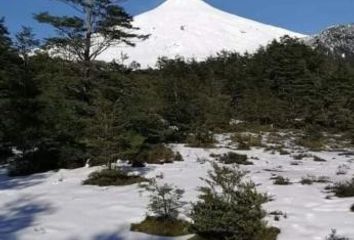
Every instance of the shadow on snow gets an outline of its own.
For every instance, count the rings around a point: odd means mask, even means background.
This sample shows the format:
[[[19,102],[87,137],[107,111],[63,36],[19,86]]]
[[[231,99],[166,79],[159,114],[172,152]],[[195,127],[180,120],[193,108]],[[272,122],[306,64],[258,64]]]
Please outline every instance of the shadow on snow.
[[[45,173],[32,175],[23,177],[8,177],[6,169],[0,169],[0,190],[25,189],[23,188],[25,188],[42,183],[47,176]]]
[[[17,233],[22,230],[29,227],[34,223],[36,216],[40,214],[49,213],[53,212],[53,208],[47,203],[33,201],[30,199],[23,198],[14,202],[9,203],[4,206],[5,211],[1,211],[0,216],[0,239],[13,240],[17,240]]]

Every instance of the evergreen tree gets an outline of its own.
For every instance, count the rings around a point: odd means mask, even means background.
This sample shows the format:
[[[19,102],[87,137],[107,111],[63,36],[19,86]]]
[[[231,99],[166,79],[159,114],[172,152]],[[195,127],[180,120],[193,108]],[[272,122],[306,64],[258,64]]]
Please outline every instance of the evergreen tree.
[[[259,194],[256,190],[255,183],[244,181],[245,173],[237,169],[233,169],[226,167],[220,167],[214,163],[213,171],[209,172],[209,178],[204,180],[208,186],[200,188],[201,194],[198,202],[193,205],[191,216],[193,223],[193,229],[198,235],[204,239],[212,239],[225,240],[229,239],[256,240],[262,239],[262,234],[264,234],[266,227],[265,223],[262,219],[266,216],[261,206],[267,200],[266,196]]]
[[[34,51],[34,49],[40,45],[40,40],[36,39],[31,28],[27,27],[22,27],[22,31],[16,34],[16,39],[15,46],[19,54],[23,60],[25,65],[29,64],[29,56],[32,51]]]
[[[187,202],[182,201],[183,193],[184,195],[184,190],[178,188],[173,186],[166,183],[162,185],[157,183],[155,178],[149,184],[145,186],[145,189],[150,192],[150,201],[148,205],[148,210],[156,217],[163,220],[176,220],[181,210],[186,203]]]
[[[65,51],[74,56],[75,59],[89,63],[108,48],[115,45],[124,44],[134,46],[133,40],[145,39],[148,36],[136,34],[132,31],[137,29],[132,26],[132,17],[127,14],[124,9],[118,6],[111,0],[62,0],[60,1],[72,7],[77,11],[78,16],[65,16],[61,17],[50,15],[47,11],[34,16],[39,22],[49,24],[53,26],[58,31],[59,36],[47,39],[47,46],[54,49],[58,47],[61,51]]]
[[[10,140],[8,135],[9,135],[11,131],[9,128],[12,123],[10,116],[11,110],[9,101],[10,93],[8,88],[9,82],[14,80],[17,78],[17,74],[19,74],[19,69],[18,65],[20,64],[21,60],[17,55],[15,50],[12,46],[12,42],[9,36],[9,34],[4,22],[4,18],[1,18],[0,21],[0,161],[6,161],[7,157],[12,153]]]
[[[91,148],[91,164],[94,165],[102,164],[106,164],[109,170],[111,170],[113,162],[118,159],[119,147],[118,141],[119,133],[120,127],[119,129],[118,114],[117,107],[115,106],[115,102],[110,102],[103,98],[96,100],[96,111],[93,117],[89,123],[89,130],[88,147]]]

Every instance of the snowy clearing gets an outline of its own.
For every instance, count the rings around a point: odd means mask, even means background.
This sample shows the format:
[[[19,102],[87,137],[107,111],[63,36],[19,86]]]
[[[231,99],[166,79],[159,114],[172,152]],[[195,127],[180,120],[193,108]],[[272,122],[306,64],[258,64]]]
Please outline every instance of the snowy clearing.
[[[88,174],[98,168],[83,168],[74,170],[64,170],[18,178],[8,178],[4,169],[0,169],[0,240],[112,240],[140,240],[187,239],[191,236],[172,238],[155,237],[129,231],[130,224],[144,220],[149,193],[144,192],[136,185],[120,187],[106,187],[84,186],[80,183],[87,178]],[[350,212],[350,207],[354,202],[354,198],[337,198],[325,199],[329,194],[324,191],[326,183],[315,183],[311,185],[303,185],[298,182],[304,177],[310,175],[318,177],[323,176],[329,177],[332,181],[348,180],[354,175],[354,156],[337,152],[314,152],[310,153],[326,160],[326,162],[318,162],[309,157],[302,160],[294,160],[291,155],[281,155],[277,153],[265,152],[263,148],[253,148],[249,151],[236,151],[258,159],[253,161],[254,165],[241,167],[250,171],[249,175],[258,185],[259,190],[268,193],[275,199],[264,206],[268,212],[280,211],[286,214],[286,218],[280,216],[280,221],[274,221],[272,216],[268,217],[269,224],[280,228],[282,232],[279,236],[278,240],[324,240],[332,228],[337,229],[339,234],[354,238],[354,213]],[[195,201],[198,194],[197,188],[203,184],[199,177],[205,177],[207,172],[210,168],[210,163],[201,160],[205,159],[214,160],[210,157],[211,153],[217,154],[226,153],[230,151],[227,141],[220,137],[222,143],[217,148],[207,149],[188,148],[181,144],[173,145],[174,149],[182,154],[184,158],[184,162],[162,165],[151,165],[142,170],[147,177],[154,177],[162,173],[164,177],[162,181],[174,184],[186,190],[185,199],[189,201]],[[293,184],[283,186],[274,184],[270,179],[274,174],[289,178]],[[337,175],[339,165],[345,168],[346,174]]]

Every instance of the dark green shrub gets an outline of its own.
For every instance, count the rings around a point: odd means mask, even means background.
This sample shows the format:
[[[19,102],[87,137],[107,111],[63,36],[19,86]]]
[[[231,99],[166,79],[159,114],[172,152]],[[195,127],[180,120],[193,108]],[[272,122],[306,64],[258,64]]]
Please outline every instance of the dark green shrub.
[[[293,155],[293,158],[296,160],[301,160],[305,158],[310,157],[310,155],[301,153],[302,154]]]
[[[211,153],[209,156],[213,158],[217,158],[221,156],[219,155],[221,154]]]
[[[289,151],[285,150],[282,148],[279,149],[279,154],[282,155],[288,155],[291,153]]]
[[[59,162],[59,153],[54,151],[53,152],[45,151],[37,150],[39,151],[30,152],[23,156],[19,155],[12,160],[9,164],[8,171],[10,176],[23,176],[32,174],[37,173],[46,172],[46,171],[58,169],[60,167]]]
[[[152,214],[160,219],[174,219],[176,220],[178,216],[180,211],[187,202],[182,201],[184,190],[173,186],[166,183],[162,185],[158,184],[154,178],[149,183],[142,186],[143,187],[150,192],[150,200],[148,205],[148,209]]]
[[[302,178],[300,182],[302,185],[312,185],[314,183],[313,179],[309,178]]]
[[[260,233],[260,238],[257,240],[277,240],[277,237],[280,233],[281,232],[279,228],[274,227],[270,227],[268,228],[267,228]],[[197,235],[193,237],[188,240],[220,240],[220,238],[216,236],[217,237],[211,238],[213,237],[206,237],[204,238],[200,236]],[[237,238],[230,238],[233,240],[240,240]]]
[[[189,223],[178,219],[178,216],[180,211],[187,202],[182,201],[184,190],[178,188],[171,185],[165,183],[161,185],[157,183],[156,179],[152,179],[148,184],[142,184],[141,187],[145,188],[150,194],[150,200],[148,206],[149,213],[153,214],[153,216],[148,215],[144,221],[140,223],[131,225],[131,230],[145,233],[150,234],[162,236],[179,236],[188,234]]]
[[[313,151],[318,151],[323,150],[323,149],[325,146],[323,134],[317,129],[313,127],[309,127],[309,128],[305,133],[305,135],[297,139],[296,143],[299,145],[309,149]]]
[[[272,182],[276,185],[290,185],[291,183],[289,179],[287,178],[283,178],[285,177],[279,175],[270,179],[275,180]]]
[[[162,144],[158,144],[150,147],[142,151],[136,158],[138,162],[142,162],[152,164],[158,164],[171,163],[175,160],[177,155],[169,148],[166,145]]]
[[[198,129],[195,133],[188,136],[187,140],[187,144],[189,147],[202,148],[212,148],[216,145],[214,145],[216,142],[214,138],[214,134],[208,130],[206,129]]]
[[[228,152],[228,153],[223,155],[219,157],[219,161],[224,164],[231,164],[248,165],[252,165],[254,164],[250,161],[248,161],[248,159],[247,155],[240,154],[233,152]]]
[[[221,240],[232,239],[256,240],[263,239],[267,235],[272,235],[263,220],[266,215],[261,205],[269,200],[267,196],[257,192],[254,183],[243,181],[246,173],[236,168],[220,167],[214,163],[213,171],[209,172],[209,177],[205,180],[208,186],[200,188],[200,192],[199,201],[193,205],[190,217],[193,219],[192,231],[199,235],[192,239]]]
[[[240,150],[251,150],[251,149],[250,145],[246,142],[242,141],[239,141],[238,144],[237,149]]]
[[[186,235],[190,233],[188,230],[190,226],[191,225],[187,222],[182,220],[174,219],[168,219],[148,216],[145,220],[140,223],[136,224],[131,224],[131,228],[130,229],[131,231],[140,232],[153,235],[162,236],[173,237]]]
[[[317,162],[326,162],[326,160],[317,156],[314,156],[314,161]]]
[[[180,152],[178,152],[175,154],[174,161],[184,161],[183,157]]]
[[[301,181],[300,182],[301,184],[306,185],[312,185],[314,183],[326,183],[330,182],[330,179],[328,177],[322,176],[318,177],[312,176],[306,176],[308,177],[303,177]]]
[[[354,177],[352,180],[344,182],[340,182],[333,185],[335,186],[329,186],[328,189],[332,191],[337,197],[343,198],[350,197],[354,197]]]
[[[84,185],[88,185],[109,186],[118,186],[129,185],[142,182],[148,181],[148,180],[140,176],[130,175],[128,173],[118,169],[114,169],[110,170],[109,169],[105,169],[103,170],[94,172],[89,175],[88,179],[83,182]]]
[[[267,146],[265,149],[265,151],[269,151],[273,154],[275,154],[277,152],[281,155],[289,155],[290,153],[288,151],[284,150],[282,145],[279,145],[275,146]]]
[[[236,143],[238,144],[238,150],[250,150],[252,146],[253,147],[259,147],[263,146],[262,143],[262,136],[260,135],[249,134],[243,133],[237,133],[232,136],[231,135],[231,140]]]
[[[12,150],[10,149],[12,148],[5,147],[0,145],[0,164],[4,164],[7,163],[9,156],[10,158],[13,154]]]

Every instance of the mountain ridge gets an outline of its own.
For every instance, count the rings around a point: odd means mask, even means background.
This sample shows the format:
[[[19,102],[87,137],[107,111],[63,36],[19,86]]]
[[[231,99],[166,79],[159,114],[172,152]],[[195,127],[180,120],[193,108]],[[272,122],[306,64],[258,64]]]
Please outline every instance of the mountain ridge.
[[[331,26],[327,28],[318,34],[308,39],[306,43],[314,47],[318,47],[324,50],[329,54],[333,54],[340,57],[345,58],[349,58],[354,59],[354,23],[349,24],[340,24]]]
[[[116,59],[125,54],[129,57],[129,62],[135,61],[141,64],[142,68],[154,67],[159,57],[175,58],[177,56],[183,57],[188,59],[193,58],[198,61],[203,60],[222,51],[233,51],[241,53],[252,52],[274,40],[286,35],[300,38],[305,37],[305,35],[277,27],[265,24],[229,13],[216,8],[201,0],[167,0],[155,8],[134,17],[134,26],[139,28],[139,33],[150,34],[150,38],[142,42],[137,42],[134,48],[126,46],[109,48],[106,52],[99,56],[99,60],[109,61]]]

